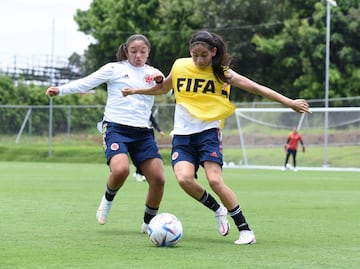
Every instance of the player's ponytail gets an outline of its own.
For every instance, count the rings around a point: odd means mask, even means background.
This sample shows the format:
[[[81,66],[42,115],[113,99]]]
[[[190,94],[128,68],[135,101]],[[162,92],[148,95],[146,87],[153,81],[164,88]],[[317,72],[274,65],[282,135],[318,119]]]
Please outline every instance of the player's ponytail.
[[[127,48],[125,43],[124,43],[120,45],[116,54],[116,57],[118,61],[128,60],[127,59]]]
[[[226,71],[229,67],[231,59],[227,51],[227,47],[226,44],[222,38],[222,37],[214,33],[212,33],[214,39],[215,47],[217,48],[217,52],[215,56],[213,57],[212,62],[214,73],[219,80],[226,82],[227,80],[225,73]]]

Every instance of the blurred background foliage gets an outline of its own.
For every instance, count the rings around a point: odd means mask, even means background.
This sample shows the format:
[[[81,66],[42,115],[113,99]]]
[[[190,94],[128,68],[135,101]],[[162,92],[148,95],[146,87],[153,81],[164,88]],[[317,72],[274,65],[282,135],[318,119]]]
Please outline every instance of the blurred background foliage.
[[[124,43],[131,34],[141,33],[147,36],[152,44],[149,63],[167,74],[176,58],[189,56],[188,42],[192,34],[199,30],[206,30],[220,34],[227,41],[232,60],[231,67],[238,72],[260,83],[268,86],[291,98],[324,99],[325,76],[326,1],[316,0],[161,0],[93,0],[88,10],[77,10],[74,19],[78,25],[80,31],[91,37],[93,41],[81,56],[74,52],[68,59],[70,64],[84,76],[94,71],[107,62],[116,61],[115,55],[120,44]],[[329,98],[360,96],[360,15],[359,0],[341,0],[337,6],[331,8],[331,30]],[[48,99],[44,94],[46,87],[20,81],[15,82],[5,76],[0,76],[0,104],[11,104],[44,105],[48,104]],[[103,90],[84,98],[77,95],[56,99],[55,104],[105,104],[106,94]],[[253,95],[233,88],[230,99],[235,102],[261,101],[262,97]],[[170,97],[157,97],[157,102],[174,102]],[[98,89],[106,89],[104,84]]]

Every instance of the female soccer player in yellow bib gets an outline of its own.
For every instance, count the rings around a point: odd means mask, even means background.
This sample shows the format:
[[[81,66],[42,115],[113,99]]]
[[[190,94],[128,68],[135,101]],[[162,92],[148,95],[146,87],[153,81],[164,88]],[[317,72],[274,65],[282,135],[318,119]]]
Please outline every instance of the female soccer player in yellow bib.
[[[227,217],[227,213],[231,216],[241,235],[234,244],[255,244],[256,240],[254,233],[247,222],[238,202],[235,194],[224,182],[222,175],[223,158],[222,153],[221,128],[225,119],[235,112],[235,106],[229,101],[230,87],[234,86],[281,103],[300,113],[309,112],[309,107],[306,101],[301,99],[293,100],[286,97],[237,73],[229,68],[230,61],[225,43],[219,35],[205,31],[201,31],[194,34],[189,43],[191,57],[178,59],[173,64],[170,74],[162,83],[146,89],[132,89],[126,88],[122,91],[124,96],[131,94],[145,94],[152,95],[163,94],[173,89],[176,101],[172,146],[172,164],[177,181],[183,190],[192,197],[203,204],[214,212],[220,234],[224,236],[228,234],[230,226]],[[196,180],[196,172],[201,164],[204,168],[208,182],[211,188],[221,200],[222,204],[218,203],[215,198]]]

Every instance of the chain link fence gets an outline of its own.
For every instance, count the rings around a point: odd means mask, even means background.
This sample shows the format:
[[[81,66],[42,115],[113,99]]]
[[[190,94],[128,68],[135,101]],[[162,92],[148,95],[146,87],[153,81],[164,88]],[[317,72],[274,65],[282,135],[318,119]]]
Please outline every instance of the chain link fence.
[[[64,140],[86,145],[90,142],[102,143],[102,137],[97,128],[97,123],[103,119],[104,105],[53,105],[51,110],[49,105],[39,106],[0,105],[0,144],[21,143],[34,144],[38,141],[44,142],[49,141]],[[246,129],[246,151],[251,164],[260,161],[267,164],[281,164],[283,156],[283,146],[290,128],[298,123],[294,121],[293,125],[289,125],[287,129],[276,128],[273,130],[261,128],[257,130],[252,123],[248,128],[241,126]],[[359,147],[360,143],[360,113],[351,116],[339,113],[329,114],[330,122],[340,117],[342,123],[351,120],[350,127],[340,127],[329,131],[328,147],[334,147],[337,152],[351,153],[347,148],[344,152],[344,146]],[[223,132],[223,145],[226,162],[243,163],[244,159],[237,118],[234,114],[226,120]],[[159,148],[171,148],[171,138],[170,133],[173,128],[174,104],[154,104],[153,111],[154,117],[165,134],[163,137],[154,130]],[[312,151],[321,151],[324,144],[323,122],[319,122],[312,130],[305,129],[316,118],[309,115],[303,123],[303,133],[305,142]],[[274,102],[260,102],[258,103],[238,103],[235,107],[242,108],[246,107],[251,108],[267,107],[271,108],[280,107]],[[259,149],[267,151],[267,159],[263,155],[256,155]],[[254,148],[255,154],[251,160],[249,152]],[[360,98],[356,98],[351,101],[351,105],[360,101]],[[311,107],[321,104],[313,102]],[[321,165],[321,160],[316,164]],[[259,139],[264,136],[267,139]]]

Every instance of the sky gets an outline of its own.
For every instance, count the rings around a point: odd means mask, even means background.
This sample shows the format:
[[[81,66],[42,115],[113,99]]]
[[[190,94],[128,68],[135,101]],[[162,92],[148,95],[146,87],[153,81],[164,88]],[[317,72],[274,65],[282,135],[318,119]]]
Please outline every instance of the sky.
[[[14,57],[20,60],[30,62],[37,58],[52,55],[67,58],[74,52],[81,54],[91,42],[91,37],[87,36],[78,30],[77,24],[73,18],[77,9],[88,10],[92,0],[1,0],[0,5],[0,68],[5,66],[14,61]]]

